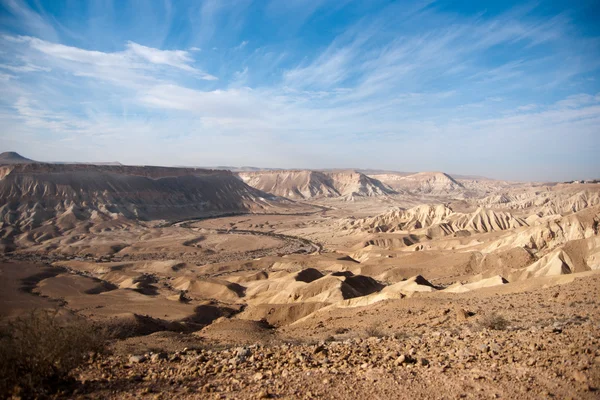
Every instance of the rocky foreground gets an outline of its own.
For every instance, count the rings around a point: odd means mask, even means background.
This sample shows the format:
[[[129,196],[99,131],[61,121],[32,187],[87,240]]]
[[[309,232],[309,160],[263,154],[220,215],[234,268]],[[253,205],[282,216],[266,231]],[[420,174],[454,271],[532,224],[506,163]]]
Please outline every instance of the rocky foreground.
[[[341,341],[333,339],[317,343],[282,344],[269,346],[256,344],[244,347],[183,349],[174,353],[150,352],[144,354],[107,356],[94,359],[77,373],[78,385],[73,392],[64,392],[64,397],[79,398],[294,398],[530,398],[567,398],[597,399],[600,393],[600,326],[598,321],[576,315],[545,326],[502,326],[502,320],[484,322],[499,325],[488,328],[468,322],[469,316],[463,309],[447,310],[465,323],[463,328],[454,330],[433,330],[421,336],[351,338]]]

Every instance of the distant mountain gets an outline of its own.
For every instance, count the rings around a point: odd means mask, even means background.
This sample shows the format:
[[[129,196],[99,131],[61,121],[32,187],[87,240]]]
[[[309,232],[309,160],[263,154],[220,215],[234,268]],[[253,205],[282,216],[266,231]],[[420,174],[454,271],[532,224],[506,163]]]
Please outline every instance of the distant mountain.
[[[33,160],[27,158],[22,156],[16,152],[8,151],[10,152],[6,152],[0,153],[0,165],[21,164],[39,163],[54,164],[63,164],[67,165],[71,164],[90,165],[102,165],[123,166],[120,162],[115,161],[111,162],[83,162],[57,161],[41,162]]]
[[[485,180],[492,181],[497,179],[495,179],[486,177],[478,175],[465,175],[453,174],[449,174],[450,176],[456,180]]]
[[[370,176],[397,190],[406,190],[415,193],[440,195],[441,194],[449,194],[455,192],[464,190],[464,186],[449,175],[441,172],[422,172],[410,175],[390,174],[375,174]]]
[[[6,152],[0,153],[0,164],[19,164],[36,163],[36,161],[26,158],[15,152],[10,151]]]
[[[80,164],[25,163],[0,166],[0,235],[3,227],[15,223],[15,216],[22,218],[17,225],[32,223],[36,226],[71,209],[88,216],[95,211],[107,214],[119,214],[130,219],[152,220],[161,219],[176,220],[216,214],[247,212],[279,212],[286,207],[293,208],[294,204],[288,200],[276,197],[248,186],[230,171],[206,170],[186,168],[147,167]]]
[[[368,175],[392,174],[400,176],[406,176],[410,175],[415,174],[415,172],[411,172],[399,171],[392,170],[372,169],[356,169],[355,171]]]
[[[54,161],[52,162],[48,162],[54,164],[75,165],[97,165],[101,166],[105,165],[112,166],[123,166],[125,165],[117,161],[107,162],[70,162]]]
[[[397,194],[394,190],[375,179],[354,171],[345,171],[325,172],[310,170],[283,170],[279,171],[263,170],[263,171],[241,172],[237,174],[249,185],[258,189],[275,195],[292,199],[305,199],[317,197],[343,197],[350,199],[356,196],[360,197],[383,196]]]

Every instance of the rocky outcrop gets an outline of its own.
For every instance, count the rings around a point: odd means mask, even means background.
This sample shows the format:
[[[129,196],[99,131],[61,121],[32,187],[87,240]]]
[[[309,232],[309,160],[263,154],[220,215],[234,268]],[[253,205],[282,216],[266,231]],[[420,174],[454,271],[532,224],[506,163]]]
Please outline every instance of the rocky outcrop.
[[[16,164],[0,167],[0,233],[5,249],[9,248],[12,238],[19,234],[36,230],[35,235],[57,236],[62,232],[80,227],[84,233],[96,226],[114,225],[125,226],[136,220],[176,220],[229,213],[279,211],[296,207],[290,200],[277,197],[248,186],[228,171],[181,168],[49,164]]]
[[[454,194],[458,192],[463,192],[465,188],[462,184],[447,174],[440,172],[422,172],[408,175],[400,174],[392,174],[394,173],[372,175],[373,177],[380,180],[391,187],[396,190],[403,190],[419,194],[443,195]]]
[[[481,208],[472,213],[456,213],[446,205],[422,205],[406,210],[395,210],[373,217],[355,220],[349,219],[342,222],[342,229],[360,230],[370,232],[386,232],[415,231],[428,228],[425,233],[430,236],[443,236],[464,231],[480,233],[512,229],[528,225],[526,221],[509,213],[483,209]]]
[[[377,180],[355,171],[346,171],[326,172],[306,170],[283,170],[279,171],[238,172],[241,179],[249,185],[260,190],[279,196],[295,199],[306,199],[324,197],[344,197],[350,199],[354,197],[366,197],[390,195],[396,193],[392,189]]]

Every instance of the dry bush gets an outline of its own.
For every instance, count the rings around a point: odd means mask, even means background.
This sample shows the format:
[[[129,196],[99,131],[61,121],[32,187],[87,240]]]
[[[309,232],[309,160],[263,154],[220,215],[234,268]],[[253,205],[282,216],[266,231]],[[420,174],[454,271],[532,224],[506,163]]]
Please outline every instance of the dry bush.
[[[481,317],[479,321],[480,325],[488,329],[497,330],[503,330],[507,328],[509,324],[508,320],[507,320],[502,316],[494,312],[492,312]]]
[[[394,339],[399,340],[406,340],[410,338],[412,336],[408,333],[403,331],[399,332],[397,332],[393,334]]]
[[[104,333],[86,321],[80,320],[68,323],[59,322],[56,312],[42,311],[38,310],[8,323],[0,329],[0,398],[8,397],[14,395],[27,398],[42,396],[53,391],[68,378],[70,371],[80,365],[91,355],[103,351],[105,344]]]
[[[381,325],[376,323],[370,326],[366,329],[366,333],[368,337],[375,337],[379,338],[384,337],[386,336],[384,332],[381,330],[380,326]]]

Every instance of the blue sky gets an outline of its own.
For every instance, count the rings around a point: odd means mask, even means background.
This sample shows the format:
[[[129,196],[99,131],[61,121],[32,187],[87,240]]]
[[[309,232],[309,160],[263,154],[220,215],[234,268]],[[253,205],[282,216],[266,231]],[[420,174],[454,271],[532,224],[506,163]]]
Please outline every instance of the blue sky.
[[[600,8],[596,0],[532,2],[485,1],[199,0],[80,1],[0,0],[0,150],[12,150],[41,161],[118,161],[129,164],[214,166],[219,165],[300,168],[376,168],[406,171],[433,170],[519,180],[561,180],[600,177]]]

